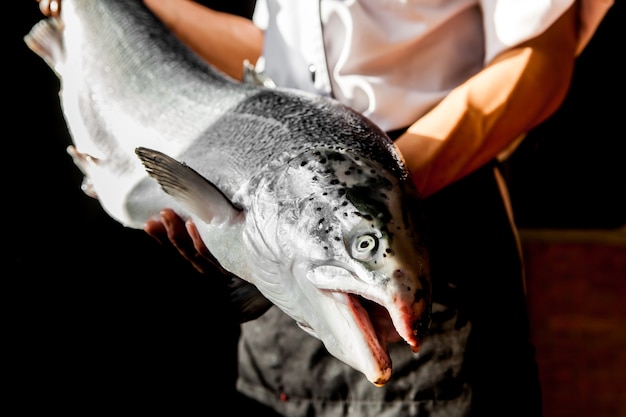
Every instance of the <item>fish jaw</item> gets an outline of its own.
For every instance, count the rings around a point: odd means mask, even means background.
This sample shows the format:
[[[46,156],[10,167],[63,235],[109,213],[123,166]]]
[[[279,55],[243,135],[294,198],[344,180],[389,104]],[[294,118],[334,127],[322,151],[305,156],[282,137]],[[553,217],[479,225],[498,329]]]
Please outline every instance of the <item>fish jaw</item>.
[[[392,372],[392,362],[390,358],[386,341],[384,339],[380,340],[368,313],[355,295],[344,293],[335,293],[335,299],[345,297],[345,305],[347,305],[354,320],[358,327],[358,331],[362,338],[364,343],[357,347],[357,357],[362,360],[358,365],[354,365],[357,369],[362,368],[361,371],[371,383],[377,386],[382,386],[390,379]]]
[[[318,333],[308,330],[324,342],[330,353],[363,373],[370,382],[377,386],[383,386],[391,377],[392,365],[388,349],[388,344],[404,340],[414,353],[418,353],[430,319],[428,297],[423,297],[423,292],[419,289],[412,295],[403,290],[398,290],[390,280],[384,287],[374,288],[368,284],[357,285],[361,281],[354,273],[343,267],[326,265],[313,268],[307,273],[307,279],[326,297],[323,303],[318,300],[310,304],[323,307],[316,314],[322,317],[327,317],[327,324],[317,325]],[[345,282],[349,280],[356,284],[348,291],[335,290],[331,282]],[[321,333],[319,329],[330,329],[331,335]],[[401,282],[402,288],[409,288]],[[333,317],[332,310],[337,313]]]
[[[306,332],[322,341],[329,353],[346,364],[361,372],[371,383],[377,386],[383,386],[392,376],[392,363],[386,342],[379,339],[375,328],[368,313],[355,295],[341,292],[319,292],[323,295],[318,300],[311,300],[311,304],[316,306],[314,320],[309,324],[302,321],[297,321],[298,325]]]

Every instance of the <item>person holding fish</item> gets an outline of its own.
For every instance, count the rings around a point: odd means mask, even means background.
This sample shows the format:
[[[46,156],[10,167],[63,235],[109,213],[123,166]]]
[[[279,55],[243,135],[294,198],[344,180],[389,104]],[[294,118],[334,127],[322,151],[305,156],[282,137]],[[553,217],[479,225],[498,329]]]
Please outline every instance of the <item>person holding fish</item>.
[[[575,62],[613,2],[609,0],[523,0],[300,1],[278,0],[257,1],[252,19],[231,15],[190,0],[143,0],[146,5],[178,37],[205,60],[236,80],[243,80],[251,63],[257,80],[332,97],[363,114],[392,137],[424,202],[421,215],[427,230],[432,286],[432,322],[417,355],[384,334],[375,334],[381,344],[388,344],[394,370],[389,380],[376,387],[359,372],[330,355],[320,341],[305,334],[288,315],[261,302],[257,316],[241,325],[237,390],[252,401],[244,403],[254,415],[309,416],[541,416],[541,391],[528,327],[522,258],[500,162],[515,149],[526,133],[551,116],[561,104],[569,88]],[[172,245],[203,274],[222,274],[191,221],[186,223],[174,211],[165,209],[160,216],[146,223],[144,230],[165,245]],[[61,0],[41,0],[43,13],[54,15],[61,9]],[[373,308],[367,307],[374,321]]]

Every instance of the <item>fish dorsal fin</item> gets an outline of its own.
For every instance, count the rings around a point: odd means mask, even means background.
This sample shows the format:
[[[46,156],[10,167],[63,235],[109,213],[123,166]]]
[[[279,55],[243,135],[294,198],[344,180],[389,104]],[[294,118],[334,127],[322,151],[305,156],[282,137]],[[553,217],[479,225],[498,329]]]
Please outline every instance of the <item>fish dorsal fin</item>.
[[[272,88],[276,87],[276,85],[272,79],[268,75],[263,72],[259,72],[248,60],[244,60],[243,67],[243,76],[242,81],[247,84]]]
[[[64,49],[62,37],[63,23],[57,18],[48,18],[38,22],[24,38],[26,45],[39,56],[53,69],[63,60],[64,54]]]
[[[185,164],[181,163],[169,156],[158,151],[142,147],[138,147],[135,151],[149,175],[158,181],[164,191],[173,197],[193,214],[197,216],[206,223],[236,223],[241,221],[242,210],[237,207],[212,183],[193,169]]]

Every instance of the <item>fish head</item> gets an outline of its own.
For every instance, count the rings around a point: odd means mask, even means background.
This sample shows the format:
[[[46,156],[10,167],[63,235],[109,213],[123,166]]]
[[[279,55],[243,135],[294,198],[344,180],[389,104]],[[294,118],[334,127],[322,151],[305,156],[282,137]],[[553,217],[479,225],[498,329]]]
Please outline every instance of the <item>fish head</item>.
[[[392,365],[388,352],[388,343],[404,340],[417,353],[430,323],[430,278],[427,252],[416,230],[418,222],[413,214],[419,201],[411,184],[393,175],[378,163],[341,150],[319,148],[303,153],[255,184],[257,195],[247,215],[256,219],[247,240],[256,242],[255,251],[264,248],[259,255],[273,265],[281,265],[283,269],[255,278],[255,284],[271,301],[297,321],[301,328],[322,341],[331,354],[360,371],[375,385],[383,385],[390,378]],[[262,231],[263,237],[251,235]]]

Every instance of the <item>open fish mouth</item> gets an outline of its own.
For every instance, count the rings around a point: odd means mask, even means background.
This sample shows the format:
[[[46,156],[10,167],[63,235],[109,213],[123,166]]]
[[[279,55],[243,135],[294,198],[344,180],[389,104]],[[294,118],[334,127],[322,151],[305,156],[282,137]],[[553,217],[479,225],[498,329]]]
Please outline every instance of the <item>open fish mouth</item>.
[[[415,354],[420,351],[421,336],[418,330],[411,330],[420,326],[420,315],[415,315],[414,309],[422,310],[420,305],[414,306],[407,315],[405,310],[395,314],[396,318],[395,323],[390,312],[385,306],[356,294],[344,293],[347,304],[357,325],[366,343],[372,358],[376,363],[376,373],[367,376],[374,385],[381,386],[385,384],[391,376],[392,364],[389,354],[389,344],[404,340]]]
[[[430,300],[428,288],[409,280],[412,285],[398,283],[380,286],[366,283],[348,268],[326,265],[307,270],[307,278],[316,288],[326,294],[323,310],[327,312],[324,316],[325,325],[319,326],[329,331],[318,333],[310,327],[299,325],[322,340],[331,354],[363,373],[372,384],[382,386],[391,378],[392,364],[389,352],[389,344],[404,340],[415,354],[419,352],[421,343],[427,332],[430,320]],[[349,282],[341,288],[342,279]]]
[[[378,374],[375,378],[368,377],[374,385],[381,386],[385,384],[391,376],[392,368],[392,363],[388,349],[388,337],[393,332],[399,339],[400,337],[392,323],[389,315],[386,309],[380,305],[353,294],[347,294],[348,305],[361,331],[375,361],[377,362]]]
[[[369,320],[374,329],[380,344],[384,347],[389,343],[397,342],[403,340],[401,335],[398,332],[395,327],[387,309],[383,306],[377,303],[357,295],[349,294],[350,304],[354,311],[357,311],[357,302],[369,317]]]

